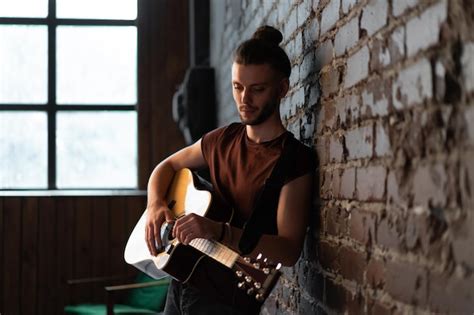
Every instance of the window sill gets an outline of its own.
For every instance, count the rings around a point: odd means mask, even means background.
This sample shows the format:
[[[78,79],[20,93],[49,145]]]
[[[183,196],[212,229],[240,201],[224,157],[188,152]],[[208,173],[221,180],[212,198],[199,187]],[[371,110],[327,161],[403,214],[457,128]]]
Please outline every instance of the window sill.
[[[0,197],[43,197],[66,196],[146,196],[146,190],[122,189],[92,189],[88,190],[84,189],[85,190],[0,190]]]

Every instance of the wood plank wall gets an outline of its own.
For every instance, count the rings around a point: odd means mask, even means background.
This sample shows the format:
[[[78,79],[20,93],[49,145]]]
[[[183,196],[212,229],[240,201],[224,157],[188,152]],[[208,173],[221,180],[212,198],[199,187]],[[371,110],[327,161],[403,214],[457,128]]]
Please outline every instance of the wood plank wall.
[[[0,278],[0,311],[1,315],[32,314],[62,314],[63,306],[70,303],[98,301],[103,295],[103,290],[99,287],[67,287],[66,280],[71,279],[134,273],[135,269],[124,262],[123,255],[125,244],[134,226],[146,205],[146,196],[119,196],[95,197],[85,196],[81,197],[5,197],[0,200],[0,267],[2,278]]]
[[[145,206],[146,200],[145,196],[93,196],[27,197],[0,197],[0,315],[26,314],[30,315],[43,314],[47,315],[62,314],[64,305],[81,301],[97,301],[104,295],[102,289],[69,289],[65,284],[68,279],[134,272],[133,268],[126,265],[123,260],[123,250],[129,234]],[[189,63],[188,40],[188,0],[139,0],[138,57],[138,113],[139,189],[146,189],[147,180],[155,165],[168,155],[183,147],[184,140],[172,118],[171,110],[172,96],[183,79]]]

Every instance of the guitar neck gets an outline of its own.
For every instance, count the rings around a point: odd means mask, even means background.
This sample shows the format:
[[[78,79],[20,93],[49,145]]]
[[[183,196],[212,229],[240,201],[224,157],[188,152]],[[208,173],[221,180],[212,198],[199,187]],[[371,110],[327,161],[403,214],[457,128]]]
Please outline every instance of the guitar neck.
[[[227,267],[232,268],[239,257],[239,254],[235,252],[227,247],[213,240],[209,240],[201,238],[196,238],[198,239],[194,239],[190,242],[190,246],[191,246],[210,257],[221,263]]]

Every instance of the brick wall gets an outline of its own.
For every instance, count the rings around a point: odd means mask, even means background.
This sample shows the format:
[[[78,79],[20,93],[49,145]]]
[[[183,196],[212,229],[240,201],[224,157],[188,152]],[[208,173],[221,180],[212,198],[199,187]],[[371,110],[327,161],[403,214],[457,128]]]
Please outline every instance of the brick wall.
[[[295,267],[285,269],[282,279],[265,305],[263,314],[364,313],[372,314],[425,313],[473,314],[474,309],[474,126],[474,3],[470,0],[321,0],[305,1],[275,0],[213,0],[211,4],[211,63],[216,68],[220,126],[238,119],[230,88],[231,53],[239,42],[250,37],[255,29],[262,24],[277,26],[284,35],[283,46],[292,60],[291,90],[281,105],[281,115],[287,128],[306,144],[315,148],[319,157],[319,184],[314,193],[316,206],[302,256]]]

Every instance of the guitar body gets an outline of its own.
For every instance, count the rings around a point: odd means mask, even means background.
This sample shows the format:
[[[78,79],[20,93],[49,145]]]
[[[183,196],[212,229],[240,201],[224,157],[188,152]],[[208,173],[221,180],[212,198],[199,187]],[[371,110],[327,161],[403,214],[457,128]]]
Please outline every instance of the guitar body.
[[[124,255],[125,261],[154,278],[158,279],[169,275],[183,283],[189,282],[193,286],[214,296],[224,302],[240,309],[245,313],[256,313],[277,282],[281,274],[279,270],[281,264],[275,265],[260,256],[254,261],[247,257],[242,257],[235,251],[213,240],[198,238],[192,240],[189,245],[184,245],[171,236],[172,224],[164,223],[161,229],[161,235],[163,246],[156,257],[150,255],[145,239],[145,230],[147,214],[145,210],[127,242]],[[167,193],[168,206],[177,218],[192,213],[222,222],[230,222],[233,214],[227,207],[220,205],[213,209],[212,196],[209,187],[196,175],[188,169],[182,169],[176,173]]]
[[[146,209],[133,231],[127,243],[124,255],[125,261],[156,279],[162,278],[167,274],[182,282],[188,281],[195,267],[205,255],[193,247],[184,245],[167,233],[170,229],[164,233],[165,227],[162,228],[162,237],[163,241],[166,246],[162,252],[155,257],[150,254],[146,245],[145,238],[145,227],[147,215]],[[182,169],[176,173],[167,193],[167,202],[171,210],[177,218],[192,213],[208,217],[212,219],[222,221],[231,219],[232,212],[225,209],[216,209],[212,208],[212,195],[207,189],[210,187],[188,169]]]

